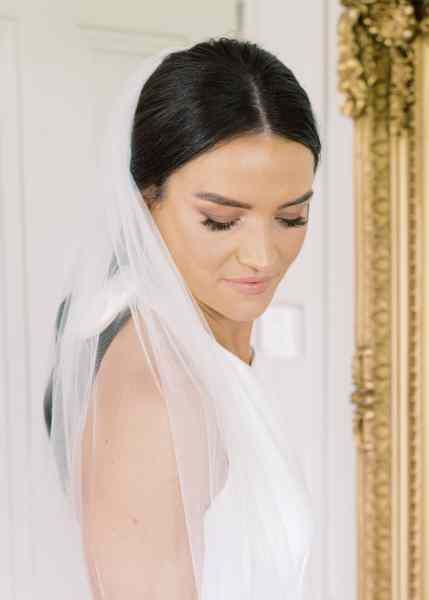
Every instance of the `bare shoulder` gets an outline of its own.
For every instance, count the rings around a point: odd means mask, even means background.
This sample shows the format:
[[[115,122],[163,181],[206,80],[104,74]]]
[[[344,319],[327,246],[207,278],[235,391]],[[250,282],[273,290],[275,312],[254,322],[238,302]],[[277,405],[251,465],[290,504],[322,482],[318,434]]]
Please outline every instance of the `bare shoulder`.
[[[195,597],[192,563],[187,538],[187,532],[176,462],[166,405],[139,340],[133,319],[129,319],[112,340],[100,364],[94,394],[84,429],[82,470],[83,484],[84,537],[90,569],[97,563],[97,577],[101,577],[106,595],[110,598],[126,598],[130,600],[146,597],[156,600],[167,597],[182,600]],[[93,587],[98,587],[93,577]],[[167,564],[169,576],[165,576]]]
[[[113,476],[112,469],[118,469],[122,473],[115,473],[113,478],[117,480],[124,475],[124,471],[137,466],[139,462],[160,451],[162,445],[165,451],[163,468],[165,472],[174,478],[175,474],[172,447],[164,443],[170,436],[167,406],[156,377],[142,347],[132,318],[130,318],[114,337],[102,359],[96,376],[84,429],[83,449],[84,471],[88,468],[90,456],[94,451],[95,440],[95,457],[98,462],[98,476]],[[103,444],[98,442],[103,439]]]
[[[156,383],[157,373],[151,367],[150,358],[141,343],[133,318],[129,318],[114,337],[101,361],[96,380],[99,389],[106,386],[112,389],[128,385],[142,386],[140,389],[153,399],[161,397],[159,387]],[[147,337],[143,319],[140,318],[138,323],[141,335],[144,343]]]

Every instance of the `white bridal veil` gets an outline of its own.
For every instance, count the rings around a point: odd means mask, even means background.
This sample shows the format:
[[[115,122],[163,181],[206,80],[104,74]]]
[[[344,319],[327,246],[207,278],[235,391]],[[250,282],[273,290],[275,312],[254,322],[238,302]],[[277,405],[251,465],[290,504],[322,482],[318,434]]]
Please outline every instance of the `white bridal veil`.
[[[45,432],[43,452],[34,457],[32,488],[32,524],[35,543],[34,562],[35,598],[60,599],[161,598],[156,595],[138,595],[135,573],[140,573],[141,591],[151,565],[143,539],[154,548],[177,526],[155,489],[145,490],[154,511],[145,518],[135,506],[123,505],[123,520],[118,519],[124,481],[153,481],[151,470],[160,469],[159,440],[154,439],[152,456],[135,455],[132,464],[122,464],[125,442],[120,429],[132,426],[123,407],[132,402],[155,402],[158,396],[166,406],[183,507],[191,568],[198,600],[241,600],[261,598],[297,600],[309,545],[308,500],[302,480],[290,457],[284,433],[269,412],[269,397],[250,368],[220,346],[176,266],[130,172],[130,139],[137,102],[145,81],[168,53],[184,48],[167,49],[144,60],[130,78],[111,109],[95,178],[94,193],[101,195],[103,212],[89,230],[65,282],[51,349],[45,414],[51,425],[50,436]],[[119,353],[105,354],[110,339],[126,320],[137,334],[135,352],[141,352],[141,367],[137,373],[128,367],[128,357]],[[120,563],[114,547],[125,543],[124,536],[133,518],[139,541],[135,554]],[[116,506],[111,519],[104,518],[99,548],[91,547],[89,531],[99,515]],[[112,438],[104,439],[101,415],[110,410],[119,418]],[[166,560],[165,575],[178,590],[180,577]],[[106,480],[104,473],[115,473],[110,464],[118,461],[118,481]],[[114,578],[124,595],[110,595]],[[141,430],[150,435],[150,423]],[[175,552],[165,551],[170,562]]]

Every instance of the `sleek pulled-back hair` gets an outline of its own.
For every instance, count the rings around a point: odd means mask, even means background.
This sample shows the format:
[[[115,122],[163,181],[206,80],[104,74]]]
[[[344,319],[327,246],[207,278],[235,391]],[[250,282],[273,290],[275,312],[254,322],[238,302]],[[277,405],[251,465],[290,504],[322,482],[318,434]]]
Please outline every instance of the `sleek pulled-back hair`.
[[[145,82],[137,105],[131,143],[131,172],[137,185],[142,192],[152,191],[151,201],[161,200],[167,178],[177,169],[200,154],[217,145],[247,134],[270,133],[301,143],[310,149],[314,157],[314,173],[319,165],[321,146],[314,115],[308,96],[290,69],[271,53],[253,42],[221,37],[198,43],[190,48],[168,54]]]
[[[319,165],[321,146],[315,119],[308,96],[290,69],[271,53],[252,42],[223,37],[209,39],[186,49],[169,53],[148,78],[142,88],[136,110],[132,132],[130,169],[135,182],[149,204],[162,200],[166,181],[175,170],[209,149],[243,135],[263,133],[272,133],[302,144],[310,149],[314,157],[314,173]],[[132,315],[128,307],[123,311],[99,334],[95,373],[113,338]],[[44,395],[44,416],[48,434],[52,431],[52,388],[54,371],[52,371]],[[56,337],[60,336],[60,325],[67,317],[69,297],[63,300],[58,310],[56,321]]]

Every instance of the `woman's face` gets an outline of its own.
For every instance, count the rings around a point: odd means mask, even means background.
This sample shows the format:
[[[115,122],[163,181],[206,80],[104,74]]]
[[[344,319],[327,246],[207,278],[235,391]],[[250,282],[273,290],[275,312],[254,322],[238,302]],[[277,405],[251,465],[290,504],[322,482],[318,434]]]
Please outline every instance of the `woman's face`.
[[[233,321],[250,322],[263,313],[270,303],[277,286],[297,256],[304,241],[310,198],[299,204],[281,207],[286,203],[299,199],[312,190],[314,158],[310,150],[302,144],[273,135],[260,135],[244,136],[219,146],[197,157],[173,173],[168,180],[165,197],[150,210],[178,268],[196,300],[204,311],[224,317]],[[226,282],[225,278],[266,277],[272,278],[264,292],[248,295],[243,288]],[[213,201],[220,197],[247,205],[242,207],[228,205],[226,200],[221,204]],[[293,226],[293,220],[303,225]]]

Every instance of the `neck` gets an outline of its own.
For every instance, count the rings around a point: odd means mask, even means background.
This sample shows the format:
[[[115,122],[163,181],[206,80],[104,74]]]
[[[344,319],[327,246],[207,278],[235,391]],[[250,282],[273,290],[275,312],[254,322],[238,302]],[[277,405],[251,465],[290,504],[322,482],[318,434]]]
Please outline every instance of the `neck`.
[[[215,312],[210,308],[200,303],[198,303],[218,343],[246,363],[251,365],[253,358],[253,350],[250,343],[253,321],[249,322],[245,321],[241,322],[233,321]]]

